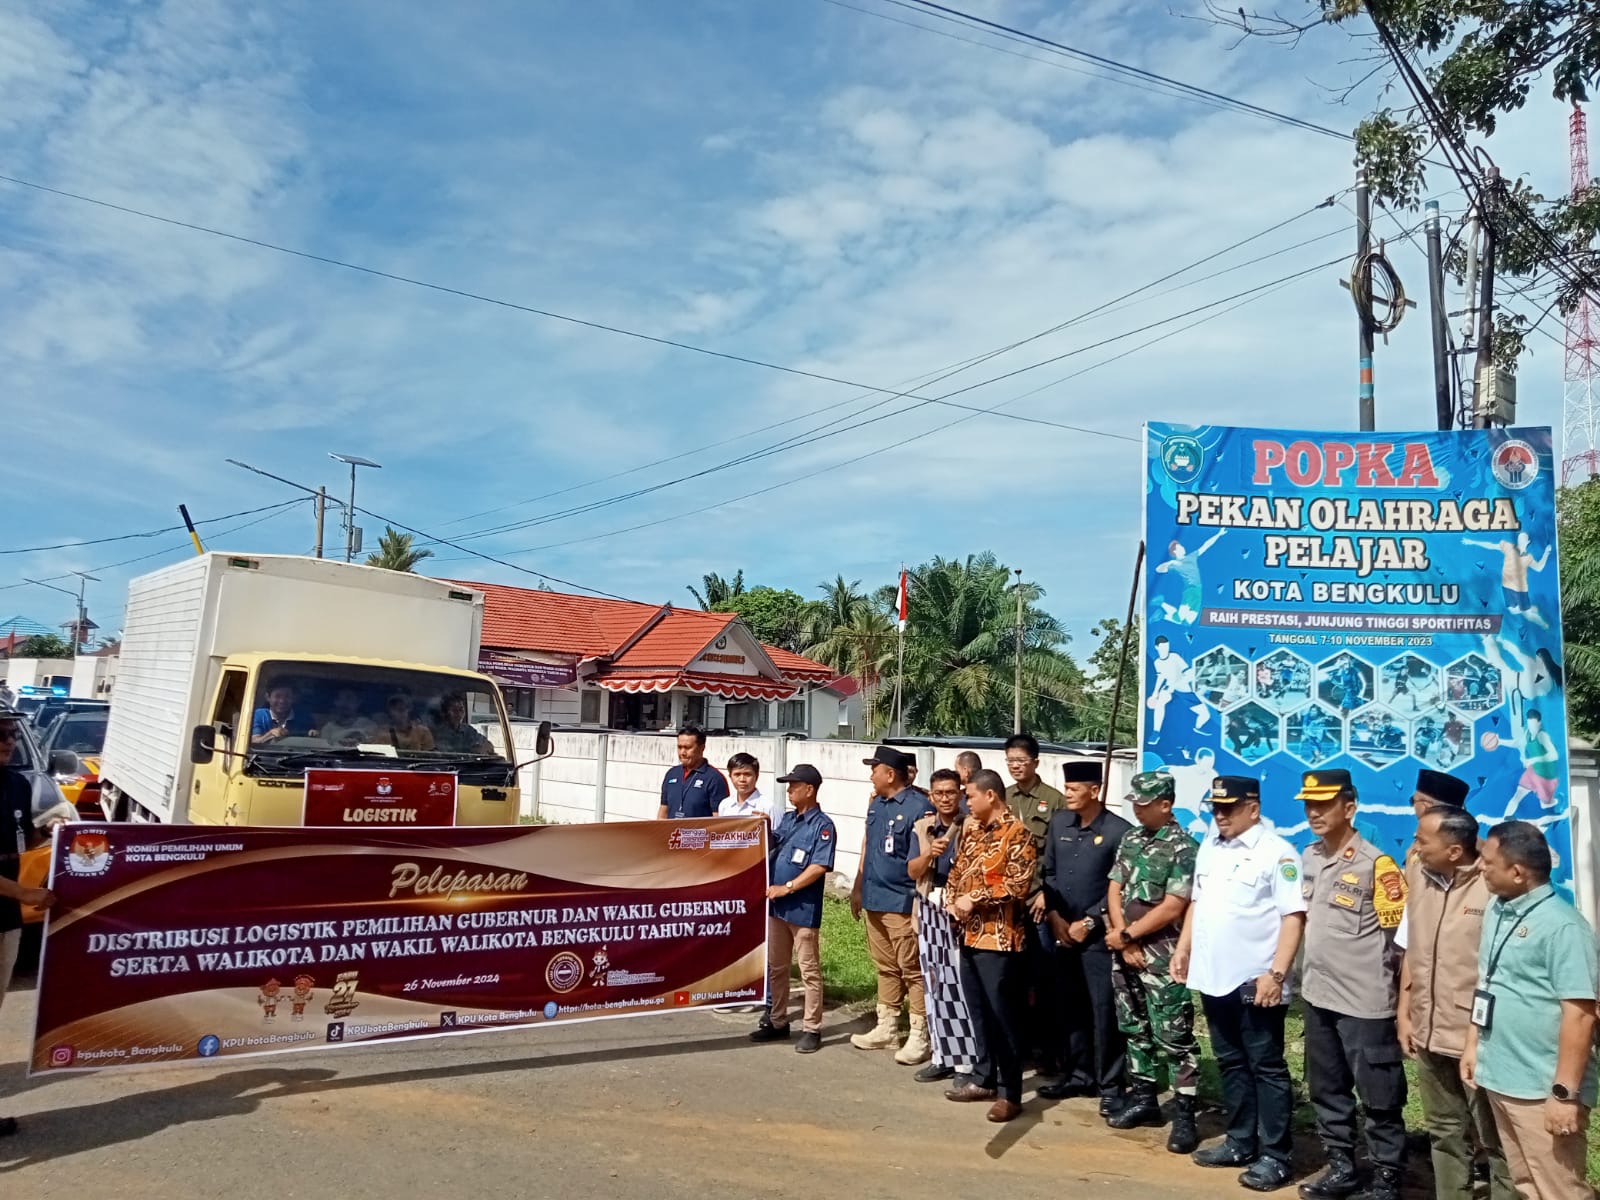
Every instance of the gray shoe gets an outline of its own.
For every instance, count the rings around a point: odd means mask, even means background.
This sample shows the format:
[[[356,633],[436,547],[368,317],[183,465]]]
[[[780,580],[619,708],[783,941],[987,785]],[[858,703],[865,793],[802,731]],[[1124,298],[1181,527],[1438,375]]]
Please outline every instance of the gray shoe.
[[[803,1031],[795,1045],[795,1052],[803,1054],[815,1053],[823,1046],[819,1031]]]

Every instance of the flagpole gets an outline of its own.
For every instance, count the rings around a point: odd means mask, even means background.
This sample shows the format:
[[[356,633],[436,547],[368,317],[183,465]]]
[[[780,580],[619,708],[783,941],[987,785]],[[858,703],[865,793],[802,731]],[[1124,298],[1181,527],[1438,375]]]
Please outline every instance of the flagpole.
[[[907,608],[907,582],[904,564],[902,563],[897,601],[897,665],[894,704],[894,730],[897,737],[903,737],[903,680],[904,642]]]

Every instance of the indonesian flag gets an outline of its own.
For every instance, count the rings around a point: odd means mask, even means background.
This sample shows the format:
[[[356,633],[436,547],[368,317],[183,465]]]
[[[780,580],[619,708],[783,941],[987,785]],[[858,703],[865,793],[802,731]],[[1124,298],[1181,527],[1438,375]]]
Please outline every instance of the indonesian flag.
[[[907,579],[907,571],[903,568],[900,574],[897,600],[896,604],[899,630],[903,632],[906,625],[908,608],[907,603],[908,596]]]

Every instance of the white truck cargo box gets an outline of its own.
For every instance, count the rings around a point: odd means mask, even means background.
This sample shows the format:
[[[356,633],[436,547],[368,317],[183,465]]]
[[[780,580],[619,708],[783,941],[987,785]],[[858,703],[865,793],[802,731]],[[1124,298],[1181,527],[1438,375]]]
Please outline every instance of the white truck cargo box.
[[[306,557],[207,553],[130,581],[115,695],[100,770],[105,783],[136,799],[161,821],[185,820],[191,731],[207,721],[205,707],[226,656],[247,654],[324,655],[476,669],[483,614],[483,596],[462,586],[401,572]]]

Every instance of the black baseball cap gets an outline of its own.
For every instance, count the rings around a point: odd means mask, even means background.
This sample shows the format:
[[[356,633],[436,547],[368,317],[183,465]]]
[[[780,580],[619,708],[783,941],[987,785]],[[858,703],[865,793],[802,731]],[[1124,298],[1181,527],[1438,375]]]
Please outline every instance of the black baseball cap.
[[[875,748],[872,756],[863,760],[864,765],[873,766],[880,764],[888,766],[898,771],[904,772],[916,763],[915,756],[895,749],[885,745],[880,745]]]
[[[817,768],[809,764],[797,764],[784,775],[777,777],[776,782],[781,783],[798,783],[821,786],[823,779]]]

